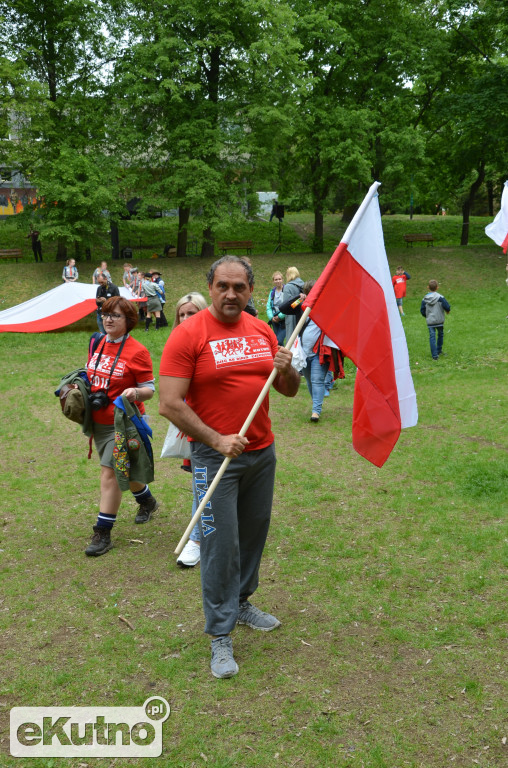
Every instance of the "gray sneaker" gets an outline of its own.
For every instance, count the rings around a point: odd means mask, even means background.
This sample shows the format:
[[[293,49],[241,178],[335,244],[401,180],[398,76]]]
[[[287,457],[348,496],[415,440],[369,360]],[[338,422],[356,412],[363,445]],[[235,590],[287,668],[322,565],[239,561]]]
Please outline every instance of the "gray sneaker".
[[[219,678],[229,678],[237,674],[240,669],[234,659],[233,654],[232,640],[230,636],[227,636],[219,637],[212,640],[211,645],[212,652],[211,663],[211,671],[214,677]]]
[[[270,631],[280,626],[281,622],[274,616],[268,613],[264,612],[250,604],[247,600],[240,603],[237,623],[246,625],[254,629],[265,631]]]

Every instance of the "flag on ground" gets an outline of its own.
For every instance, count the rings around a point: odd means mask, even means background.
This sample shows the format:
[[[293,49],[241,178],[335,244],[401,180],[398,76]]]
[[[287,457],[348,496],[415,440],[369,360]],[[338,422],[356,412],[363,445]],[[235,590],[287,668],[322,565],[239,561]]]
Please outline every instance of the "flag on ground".
[[[408,351],[402,323],[396,304],[384,244],[376,182],[372,186],[331,259],[302,306],[310,308],[310,317],[340,348],[345,355],[357,366],[353,413],[353,446],[358,453],[377,466],[382,466],[389,456],[398,439],[401,428],[415,426],[418,417],[416,399],[409,363]]]
[[[64,327],[76,322],[97,309],[95,298],[97,291],[97,285],[76,282],[74,283],[64,283],[19,305],[7,309],[0,312],[0,332],[41,333]],[[136,300],[128,289],[122,286],[119,290],[121,296],[129,300]]]
[[[498,245],[502,247],[503,252],[506,254],[508,249],[508,181],[505,181],[501,199],[501,207],[493,222],[485,227],[485,234],[489,237]]]

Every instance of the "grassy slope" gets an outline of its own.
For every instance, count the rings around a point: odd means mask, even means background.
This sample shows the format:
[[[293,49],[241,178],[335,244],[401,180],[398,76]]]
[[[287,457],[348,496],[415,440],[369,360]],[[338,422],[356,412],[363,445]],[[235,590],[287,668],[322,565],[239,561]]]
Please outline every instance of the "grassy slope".
[[[504,265],[495,247],[387,249],[392,269],[400,262],[411,274],[404,320],[420,414],[418,427],[405,431],[387,464],[379,470],[358,457],[350,447],[354,370],[348,362],[347,375],[325,403],[321,423],[309,425],[310,402],[304,387],[294,401],[272,394],[272,414],[278,449],[278,470],[271,531],[263,563],[257,604],[275,612],[284,621],[280,631],[261,636],[242,627],[235,632],[234,642],[241,673],[231,681],[215,681],[209,674],[208,642],[202,633],[198,570],[177,571],[172,551],[187,522],[190,509],[189,479],[176,461],[157,461],[154,490],[163,503],[159,516],[147,526],[133,526],[134,505],[126,496],[115,532],[116,549],[103,558],[88,561],[83,554],[97,509],[98,471],[96,460],[86,461],[86,443],[75,426],[61,417],[52,392],[61,374],[81,362],[93,321],[85,320],[61,332],[37,336],[6,334],[0,336],[1,392],[5,418],[1,421],[3,527],[0,534],[2,593],[0,597],[0,766],[8,768],[76,768],[88,760],[16,760],[8,756],[8,711],[13,705],[139,705],[152,694],[165,695],[173,709],[164,727],[164,755],[149,766],[212,766],[330,768],[479,766],[501,768],[506,758],[506,599],[507,479],[506,409],[507,315]],[[60,266],[0,264],[0,297],[5,307],[59,281]],[[446,322],[445,359],[432,363],[425,324],[418,311],[428,277],[436,277],[453,308]],[[327,256],[281,254],[253,258],[260,309],[267,297],[272,270],[296,263],[305,279],[319,274]],[[191,288],[203,290],[206,265],[199,259],[163,261],[171,311],[178,297]],[[150,347],[156,368],[166,335],[138,331],[134,334]],[[166,426],[151,406],[156,456],[160,451]],[[118,620],[119,613],[132,621],[134,632]],[[110,767],[112,760],[93,760],[96,768]]]
[[[434,216],[415,216],[411,222],[408,216],[396,215],[382,218],[387,248],[403,246],[403,234],[415,232],[432,232],[437,246],[456,246],[460,243],[461,217],[457,216],[438,217]],[[134,248],[134,258],[150,258],[153,253],[163,254],[165,244],[177,244],[177,219],[169,217],[158,220],[121,222],[119,226],[120,248],[129,247]],[[247,221],[240,216],[223,222],[216,230],[216,240],[253,240],[253,254],[273,253],[279,237],[278,221],[274,220],[270,224],[267,220]],[[295,253],[309,251],[313,233],[313,215],[306,212],[293,213],[288,212],[281,226],[282,251]],[[16,227],[16,220],[0,220],[0,248],[21,247],[24,253],[24,261],[32,262],[33,258],[26,232]],[[346,227],[339,214],[330,214],[325,217],[325,252],[332,251],[339,241]],[[484,234],[484,227],[490,220],[483,217],[473,217],[470,226],[470,245],[485,245],[491,242]],[[94,262],[110,256],[111,248],[107,235],[98,235],[91,244],[92,258]],[[195,239],[200,250],[202,231],[199,219],[193,217],[190,222],[189,239]],[[45,259],[53,260],[57,245],[42,238]]]

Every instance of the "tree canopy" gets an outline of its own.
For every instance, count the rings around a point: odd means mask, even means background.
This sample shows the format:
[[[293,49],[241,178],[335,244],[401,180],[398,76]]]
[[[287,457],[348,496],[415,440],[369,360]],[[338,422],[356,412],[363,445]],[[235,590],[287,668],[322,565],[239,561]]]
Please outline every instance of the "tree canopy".
[[[106,230],[124,213],[128,199],[141,198],[141,208],[180,209],[179,254],[185,253],[186,226],[191,214],[201,217],[203,232],[202,255],[213,253],[214,229],[221,218],[253,212],[257,189],[274,189],[288,204],[313,208],[315,224],[314,249],[323,248],[323,214],[328,209],[348,211],[358,203],[373,179],[381,180],[382,211],[406,212],[413,198],[421,211],[430,212],[445,204],[463,212],[462,244],[467,244],[467,221],[480,189],[494,189],[506,178],[508,146],[503,124],[508,111],[507,64],[503,46],[508,25],[508,11],[502,0],[411,0],[178,0],[39,0],[0,0],[0,132],[0,164],[24,174],[38,191],[37,224],[65,246],[74,243],[77,252],[96,230]]]

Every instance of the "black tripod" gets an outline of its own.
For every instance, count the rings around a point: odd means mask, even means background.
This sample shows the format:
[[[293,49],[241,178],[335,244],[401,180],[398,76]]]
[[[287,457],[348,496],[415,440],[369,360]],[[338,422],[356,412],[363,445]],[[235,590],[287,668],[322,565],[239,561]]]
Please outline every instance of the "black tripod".
[[[278,243],[275,248],[272,255],[273,255],[278,252],[281,248],[282,244],[281,233],[281,228],[282,220],[280,217],[278,220]]]

